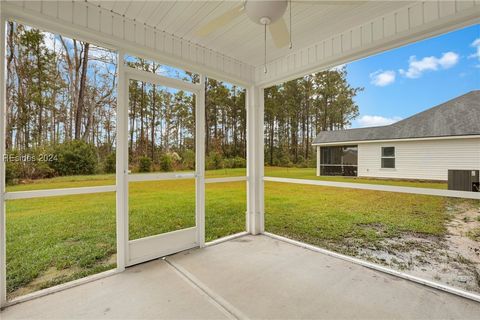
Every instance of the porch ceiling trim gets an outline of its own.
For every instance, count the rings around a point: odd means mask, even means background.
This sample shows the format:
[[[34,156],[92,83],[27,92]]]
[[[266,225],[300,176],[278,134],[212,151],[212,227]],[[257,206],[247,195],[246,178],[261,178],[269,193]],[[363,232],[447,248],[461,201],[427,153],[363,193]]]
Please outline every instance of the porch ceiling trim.
[[[355,60],[417,41],[480,22],[480,1],[476,0],[467,1],[462,0],[447,1],[443,0],[417,1],[416,2],[367,22],[306,47],[297,50],[288,55],[272,61],[267,64],[268,73],[264,74],[264,66],[256,66],[255,71],[255,83],[260,86],[267,87],[301,77],[305,75],[324,70]]]
[[[254,76],[254,67],[231,57],[227,56],[147,25],[130,19],[88,2],[80,1],[7,1],[2,3],[2,13],[7,19],[12,18],[47,31],[61,33],[67,36],[86,41],[115,50],[124,49],[126,53],[133,54],[146,58],[155,59],[161,63],[193,72],[205,74],[220,80],[227,81],[245,87],[253,84]]]

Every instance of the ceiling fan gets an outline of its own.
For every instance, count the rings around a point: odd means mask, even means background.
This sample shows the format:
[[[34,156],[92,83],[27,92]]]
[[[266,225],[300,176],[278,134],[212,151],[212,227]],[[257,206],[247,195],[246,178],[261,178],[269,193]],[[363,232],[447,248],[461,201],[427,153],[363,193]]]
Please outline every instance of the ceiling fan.
[[[291,12],[292,2],[300,4],[340,5],[347,5],[358,4],[366,1],[346,1],[342,0],[332,1],[309,1],[287,0],[271,0],[267,1],[245,0],[242,4],[233,8],[208,22],[197,30],[196,34],[201,37],[205,37],[228,24],[241,15],[246,14],[250,20],[264,27],[265,53],[265,65],[264,72],[267,73],[266,64],[266,41],[267,27],[270,32],[274,43],[277,48],[282,48],[288,46],[292,49],[291,20]],[[287,9],[289,6],[289,29],[283,17]]]

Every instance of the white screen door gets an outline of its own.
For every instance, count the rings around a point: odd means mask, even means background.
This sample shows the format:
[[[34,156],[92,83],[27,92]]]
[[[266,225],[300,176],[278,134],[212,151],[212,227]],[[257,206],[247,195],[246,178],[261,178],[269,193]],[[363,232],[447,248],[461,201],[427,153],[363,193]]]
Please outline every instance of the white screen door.
[[[128,266],[151,260],[201,245],[204,240],[204,225],[200,216],[203,211],[203,201],[199,201],[203,191],[202,170],[198,170],[198,151],[203,143],[203,135],[198,133],[200,129],[197,119],[199,103],[205,103],[197,97],[201,91],[200,86],[136,70],[129,70],[127,72],[128,144],[124,151],[129,155],[124,155],[128,162],[126,173],[125,186],[127,219],[126,224],[126,265]]]

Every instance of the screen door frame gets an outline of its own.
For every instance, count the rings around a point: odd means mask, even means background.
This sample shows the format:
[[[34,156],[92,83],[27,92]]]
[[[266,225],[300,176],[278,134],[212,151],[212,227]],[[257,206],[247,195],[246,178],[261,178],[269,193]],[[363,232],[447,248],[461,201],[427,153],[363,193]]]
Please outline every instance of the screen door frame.
[[[119,101],[119,112],[121,116],[118,120],[119,134],[118,138],[120,143],[117,159],[118,188],[117,192],[118,198],[117,205],[120,212],[120,222],[123,227],[118,229],[122,234],[120,238],[124,245],[124,254],[125,267],[130,266],[196,247],[203,247],[205,243],[205,187],[204,183],[205,169],[205,135],[204,131],[205,117],[205,102],[204,77],[202,76],[199,84],[190,83],[185,81],[175,79],[136,69],[123,65],[124,82],[122,81],[122,101]],[[128,132],[129,110],[129,84],[131,80],[144,82],[154,85],[185,91],[193,94],[195,99],[195,172],[180,172],[136,174],[131,174],[128,169]],[[187,228],[129,241],[129,183],[141,181],[181,180],[182,179],[195,179],[195,226]]]

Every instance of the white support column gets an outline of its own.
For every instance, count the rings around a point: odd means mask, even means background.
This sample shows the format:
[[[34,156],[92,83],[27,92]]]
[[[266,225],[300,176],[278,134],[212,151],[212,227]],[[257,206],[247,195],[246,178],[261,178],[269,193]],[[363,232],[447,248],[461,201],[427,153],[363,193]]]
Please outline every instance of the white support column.
[[[247,215],[246,220],[247,226],[247,232],[254,234],[259,234],[264,232],[264,184],[263,180],[264,174],[264,88],[253,86],[247,89],[247,173],[248,177],[247,192]]]
[[[124,53],[121,49],[118,53],[118,82],[117,105],[117,137],[116,160],[116,183],[117,187],[116,200],[116,212],[117,256],[117,271],[124,271],[127,259],[128,241],[128,182],[127,178],[128,170],[128,98],[128,85],[125,72],[124,63]]]
[[[317,154],[317,158],[315,159],[317,159],[316,163],[317,165],[316,176],[320,176],[320,163],[321,159],[320,154],[320,146],[317,146],[316,149]]]
[[[0,157],[1,155],[0,164],[0,307],[5,306],[6,302],[6,220],[5,197],[5,164],[4,157],[5,153],[6,113],[6,68],[5,64],[6,42],[6,21],[2,13],[2,3],[0,3]]]
[[[195,111],[196,125],[196,220],[198,243],[200,247],[205,247],[205,93],[206,79],[204,75],[201,75],[200,85],[201,89],[196,96],[196,107]]]

